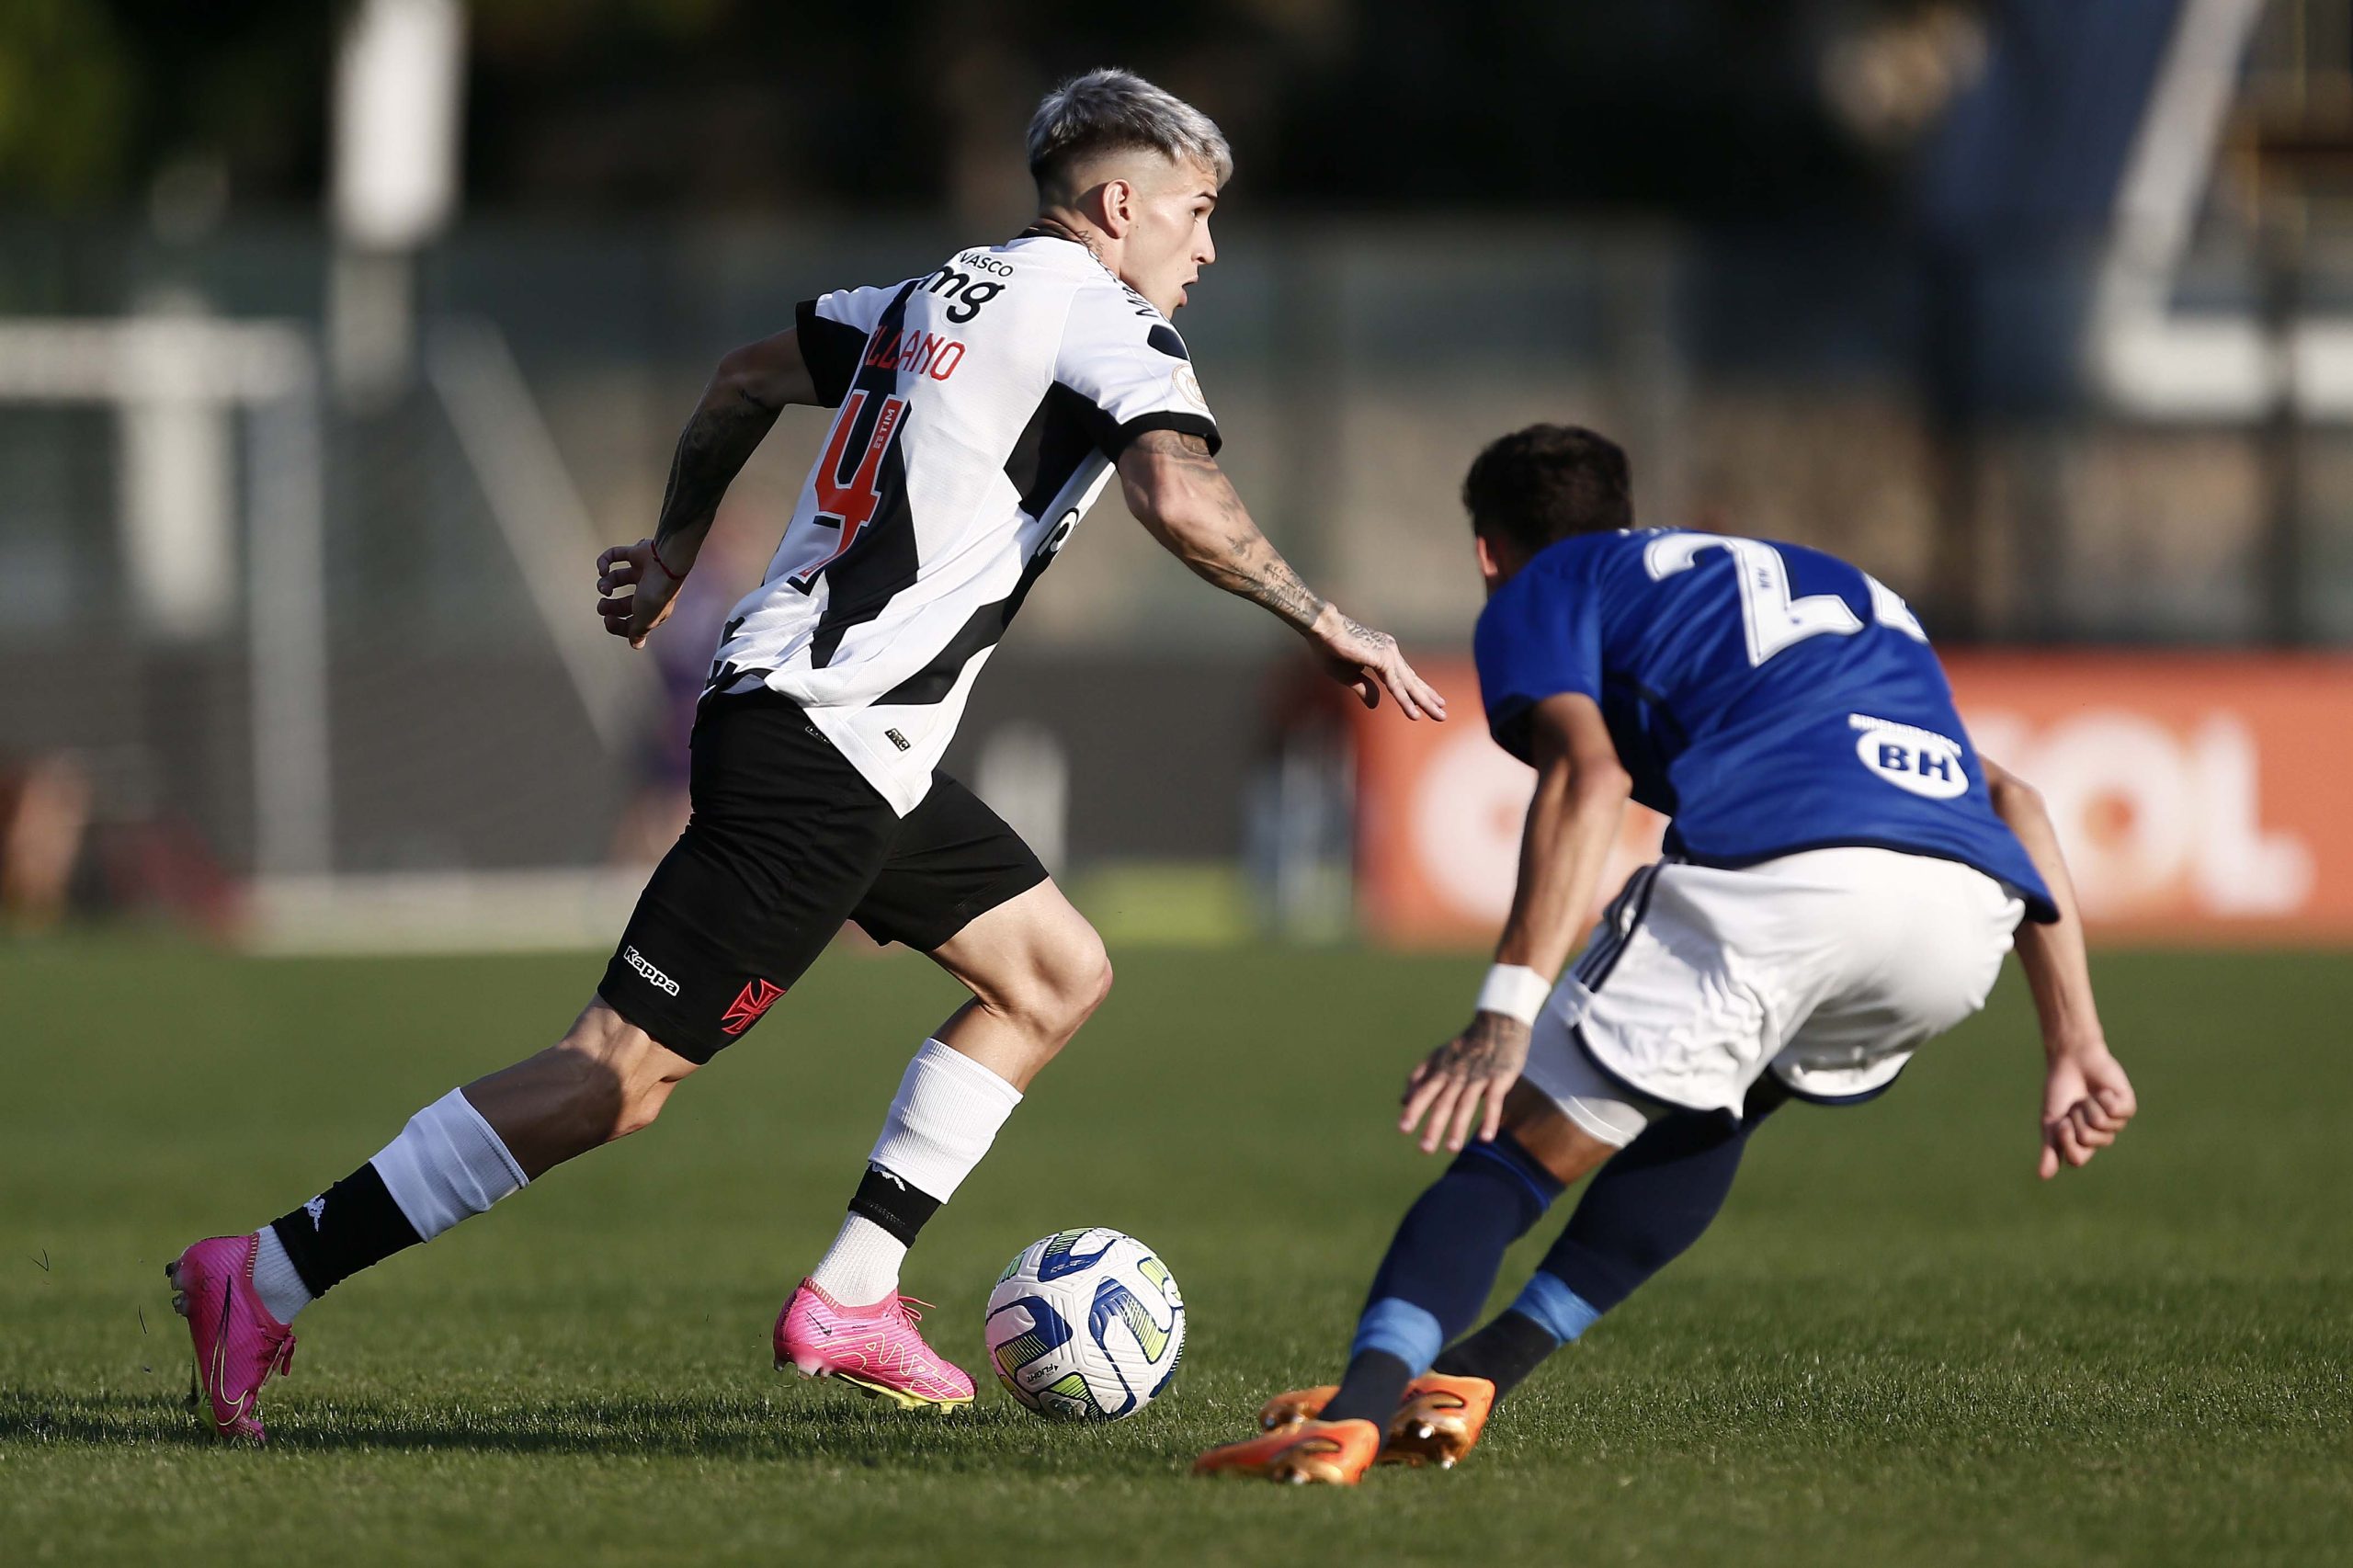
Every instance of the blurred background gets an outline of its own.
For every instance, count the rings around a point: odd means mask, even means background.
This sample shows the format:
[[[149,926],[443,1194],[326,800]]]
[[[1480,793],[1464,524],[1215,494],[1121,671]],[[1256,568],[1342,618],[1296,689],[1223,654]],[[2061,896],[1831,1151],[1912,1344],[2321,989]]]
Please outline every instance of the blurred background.
[[[1237,150],[1211,269],[1180,322],[1228,439],[1222,458],[1267,529],[1322,590],[1408,641],[1458,704],[1444,731],[1343,710],[1266,617],[1200,586],[1108,501],[1042,584],[981,685],[949,765],[1027,833],[1116,942],[1347,941],[1477,946],[1506,904],[1527,775],[1485,742],[1464,655],[1480,597],[1455,489],[1480,444],[1535,418],[1591,423],[1630,448],[1643,518],[1793,540],[1842,552],[1906,596],[1951,659],[1972,732],[2050,795],[2101,932],[2116,938],[2336,943],[2353,937],[2353,840],[2338,809],[2353,719],[2353,25],[2348,0],[1226,0],[1158,11],[1049,3],[786,6],[746,0],[12,0],[0,9],[0,912],[17,934],[83,922],[181,923],[270,951],[604,945],[683,815],[684,729],[719,620],[760,574],[823,430],[816,414],[790,414],[733,492],[677,618],[642,655],[608,640],[591,611],[596,551],[650,532],[675,437],[714,359],[826,288],[894,281],[1027,221],[1022,129],[1040,93],[1074,70],[1124,63],[1211,112]]]

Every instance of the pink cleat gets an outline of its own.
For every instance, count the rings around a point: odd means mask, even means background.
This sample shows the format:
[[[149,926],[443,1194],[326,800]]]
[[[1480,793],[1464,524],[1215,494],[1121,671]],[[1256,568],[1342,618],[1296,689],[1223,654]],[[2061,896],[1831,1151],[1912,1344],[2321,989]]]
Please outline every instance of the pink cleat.
[[[850,1307],[840,1304],[805,1278],[780,1313],[774,1333],[775,1363],[779,1371],[790,1364],[806,1376],[839,1378],[870,1396],[883,1398],[905,1410],[925,1409],[944,1413],[971,1404],[975,1392],[971,1376],[933,1351],[916,1329],[918,1301],[896,1294],[870,1306]]]
[[[263,1304],[251,1278],[256,1242],[251,1234],[202,1240],[192,1244],[165,1271],[175,1288],[172,1308],[188,1322],[194,1345],[196,1381],[209,1402],[213,1433],[223,1440],[263,1444],[267,1436],[259,1416],[258,1395],[264,1384],[277,1372],[290,1372],[296,1340],[290,1329],[273,1316]],[[198,1392],[192,1387],[188,1403],[195,1404]]]

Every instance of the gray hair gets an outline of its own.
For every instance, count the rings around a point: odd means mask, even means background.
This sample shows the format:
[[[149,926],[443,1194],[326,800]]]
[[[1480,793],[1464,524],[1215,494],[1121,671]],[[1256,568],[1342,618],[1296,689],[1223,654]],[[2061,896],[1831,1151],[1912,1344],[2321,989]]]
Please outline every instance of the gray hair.
[[[1030,171],[1042,187],[1077,157],[1109,150],[1151,149],[1176,162],[1196,162],[1211,170],[1221,187],[1231,177],[1233,160],[1227,142],[1214,122],[1195,108],[1130,72],[1116,68],[1100,68],[1069,79],[1046,95],[1030,121],[1026,141]]]

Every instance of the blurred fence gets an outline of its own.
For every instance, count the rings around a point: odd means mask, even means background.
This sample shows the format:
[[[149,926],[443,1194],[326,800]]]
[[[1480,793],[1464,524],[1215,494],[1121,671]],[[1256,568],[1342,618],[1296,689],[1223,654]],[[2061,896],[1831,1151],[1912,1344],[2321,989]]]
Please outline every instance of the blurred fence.
[[[97,874],[130,903],[156,862],[231,885],[255,869],[343,875],[596,866],[631,851],[631,811],[675,790],[682,710],[726,602],[757,577],[821,432],[813,415],[790,415],[729,497],[718,547],[658,662],[600,642],[590,611],[594,551],[650,530],[676,427],[718,353],[789,323],[794,301],[833,286],[898,279],[972,237],[930,224],[646,231],[478,222],[419,262],[414,373],[387,392],[345,400],[327,363],[292,403],[202,397],[134,365],[113,392],[0,363],[0,549],[18,589],[0,639],[0,764],[70,753],[89,776],[95,823],[127,843]],[[1231,225],[1182,324],[1227,437],[1224,459],[1255,510],[1312,579],[1358,614],[1433,649],[1462,644],[1479,600],[1455,491],[1468,458],[1495,433],[1539,418],[1590,422],[1631,448],[1643,517],[1815,543],[1852,558],[1907,596],[1943,642],[2338,643],[2353,634],[2353,430],[2273,403],[2157,421],[2089,388],[2086,345],[2017,339],[2083,333],[2097,257],[2037,255],[1973,279],[1885,232],[1808,226],[1709,233],[1471,221]],[[1020,725],[1022,765],[999,767],[1063,802],[1069,859],[1283,858],[1282,835],[1252,814],[1330,824],[1281,783],[1332,774],[1292,724],[1280,631],[1192,581],[1111,504],[1089,519],[983,681],[951,767],[972,769],[1001,728]],[[235,227],[197,245],[165,246],[134,225],[9,223],[0,233],[0,319],[284,323],[318,354],[333,258],[307,229]],[[2190,274],[2189,304],[2260,324],[2267,278],[2254,261],[2209,247]],[[2353,300],[2353,266],[2313,245],[2297,296],[2322,312]],[[286,555],[286,484],[315,486],[316,560]],[[290,827],[283,769],[317,774],[319,825]],[[316,582],[316,630],[301,624],[304,579]]]

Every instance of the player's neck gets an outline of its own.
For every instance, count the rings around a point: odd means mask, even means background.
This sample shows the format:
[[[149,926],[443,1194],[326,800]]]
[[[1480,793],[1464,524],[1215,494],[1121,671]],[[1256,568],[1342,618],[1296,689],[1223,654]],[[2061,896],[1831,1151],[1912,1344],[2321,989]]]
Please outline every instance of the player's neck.
[[[1083,246],[1097,262],[1117,277],[1120,242],[1104,234],[1074,211],[1061,208],[1049,208],[1040,211],[1033,221],[1029,232],[1065,240]]]

